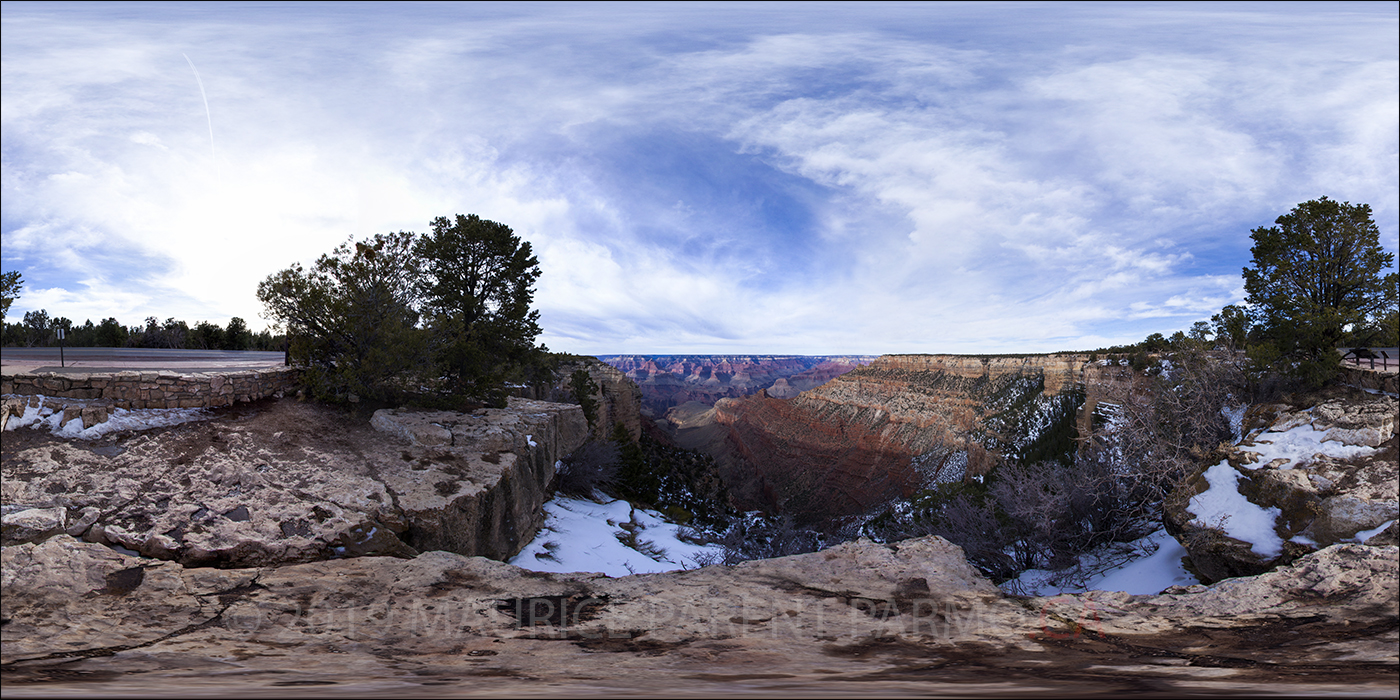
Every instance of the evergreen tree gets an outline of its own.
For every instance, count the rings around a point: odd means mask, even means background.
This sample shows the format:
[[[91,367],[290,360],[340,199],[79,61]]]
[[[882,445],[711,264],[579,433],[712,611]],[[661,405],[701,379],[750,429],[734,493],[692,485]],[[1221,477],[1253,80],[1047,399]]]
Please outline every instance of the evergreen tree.
[[[47,345],[51,329],[51,320],[46,310],[42,309],[25,313],[23,318],[26,334],[26,345],[32,347],[38,345]]]
[[[309,367],[303,378],[317,397],[347,399],[354,395],[386,400],[397,393],[395,381],[405,372],[416,368],[423,355],[421,334],[416,330],[416,260],[413,254],[414,233],[375,234],[367,243],[351,240],[319,258],[309,271],[298,264],[268,277],[258,286],[258,296],[267,309],[266,317],[285,327],[291,340],[290,352],[293,362]]]
[[[1242,269],[1247,297],[1269,347],[1254,350],[1253,357],[1278,356],[1289,364],[1293,373],[1316,387],[1333,378],[1341,360],[1336,348],[1349,330],[1362,327],[1385,315],[1387,302],[1386,284],[1394,285],[1395,274],[1382,276],[1395,263],[1394,255],[1383,250],[1369,204],[1351,205],[1324,197],[1299,204],[1289,213],[1276,218],[1276,226],[1253,228],[1252,266]]]
[[[431,232],[419,240],[415,249],[423,269],[422,293],[433,337],[433,356],[444,374],[451,380],[453,392],[487,400],[491,405],[505,405],[505,380],[535,359],[539,351],[533,343],[541,330],[538,324],[539,313],[530,309],[539,268],[529,244],[513,234],[511,227],[473,215],[457,215],[453,221],[441,216],[431,222]]]
[[[129,333],[127,329],[114,318],[110,317],[101,321],[96,330],[96,345],[103,347],[121,347],[125,346]]]
[[[1233,305],[1227,305],[1211,318],[1216,345],[1228,350],[1237,350],[1245,348],[1247,344],[1252,324],[1246,311],[1240,307]]]
[[[630,501],[653,505],[657,503],[661,484],[660,477],[649,463],[644,450],[626,426],[619,422],[615,424],[611,439],[619,447],[619,459],[616,479],[618,492]]]
[[[239,317],[232,317],[223,335],[221,346],[223,350],[247,350],[251,342],[251,335],[244,320]]]
[[[223,329],[219,325],[206,321],[201,321],[191,329],[187,343],[188,347],[192,349],[220,349],[223,345]]]
[[[23,281],[21,273],[17,271],[0,273],[0,326],[4,325],[4,320],[13,302],[18,298],[23,286]]]
[[[578,402],[584,414],[591,433],[594,429],[598,418],[597,414],[598,402],[594,397],[601,390],[585,369],[579,369],[572,372],[569,383],[571,391]]]

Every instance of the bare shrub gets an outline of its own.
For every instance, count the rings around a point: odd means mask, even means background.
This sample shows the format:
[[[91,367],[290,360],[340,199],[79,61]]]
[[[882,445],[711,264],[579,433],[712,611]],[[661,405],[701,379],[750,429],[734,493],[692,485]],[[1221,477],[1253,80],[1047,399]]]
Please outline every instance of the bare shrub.
[[[750,560],[773,558],[819,551],[831,538],[816,530],[800,527],[791,515],[771,516],[755,513],[730,518],[727,525],[719,529],[703,529],[692,525],[679,533],[680,538],[694,544],[720,544],[724,552],[710,555],[694,560],[700,566],[715,564],[731,565]]]
[[[934,533],[960,546],[968,562],[995,580],[1010,578],[1019,570],[1018,557],[1008,551],[1008,537],[993,508],[983,501],[966,494],[960,494],[945,503],[937,513],[924,519],[906,532],[907,537]]]
[[[695,568],[700,568],[724,563],[724,557],[722,553],[711,550],[706,550],[695,554],[691,556],[688,563],[683,565],[686,569]]]
[[[580,497],[592,497],[596,491],[610,491],[616,482],[620,454],[618,445],[611,441],[589,441],[560,461],[555,479],[555,489],[568,495]]]

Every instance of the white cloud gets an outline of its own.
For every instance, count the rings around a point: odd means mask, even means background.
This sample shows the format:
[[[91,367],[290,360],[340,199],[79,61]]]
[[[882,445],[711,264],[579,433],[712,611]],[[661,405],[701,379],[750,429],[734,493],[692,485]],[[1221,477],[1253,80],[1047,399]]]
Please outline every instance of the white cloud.
[[[51,314],[224,320],[236,314],[257,324],[256,284],[270,272],[328,251],[348,236],[425,228],[431,217],[472,212],[509,224],[535,247],[544,272],[536,299],[551,348],[583,352],[706,351],[840,352],[1031,351],[1140,339],[1146,327],[1169,332],[1240,298],[1237,270],[1247,261],[1247,230],[1321,194],[1372,204],[1393,251],[1397,216],[1397,65],[1393,49],[1394,14],[1329,15],[1123,7],[1087,15],[1063,6],[1026,12],[1060,16],[1066,39],[1049,42],[1031,16],[1011,21],[1005,8],[827,9],[794,15],[765,8],[598,9],[426,6],[401,16],[368,6],[334,16],[309,8],[266,8],[263,13],[155,16],[32,7],[7,12],[3,21],[4,256],[33,282],[15,308],[48,308]],[[214,125],[212,152],[204,105],[182,52],[199,65]],[[940,28],[938,12],[961,23],[957,32]],[[668,166],[671,148],[695,152]],[[1381,53],[1365,37],[1387,37]]]

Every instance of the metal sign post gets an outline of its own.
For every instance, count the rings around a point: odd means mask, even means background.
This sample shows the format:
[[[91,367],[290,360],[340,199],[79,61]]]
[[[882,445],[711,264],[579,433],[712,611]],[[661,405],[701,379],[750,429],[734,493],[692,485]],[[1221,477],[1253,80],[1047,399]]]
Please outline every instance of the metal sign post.
[[[56,328],[57,336],[60,342],[60,352],[61,368],[65,367],[64,356],[64,349],[65,329],[61,328]]]

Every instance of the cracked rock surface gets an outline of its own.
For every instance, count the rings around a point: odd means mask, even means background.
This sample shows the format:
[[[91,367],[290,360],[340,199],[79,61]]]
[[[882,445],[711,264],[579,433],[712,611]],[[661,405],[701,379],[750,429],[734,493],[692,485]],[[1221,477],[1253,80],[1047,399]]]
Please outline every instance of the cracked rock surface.
[[[1100,592],[1027,599],[1006,597],[968,565],[958,548],[935,536],[885,546],[862,540],[812,554],[687,571],[612,579],[594,574],[540,574],[488,559],[432,551],[411,559],[366,557],[241,570],[199,568],[136,557],[63,536],[3,549],[3,672],[6,696],[63,693],[273,695],[288,692],[317,695],[654,695],[679,689],[702,695],[902,694],[1111,693],[1386,693],[1394,690],[1397,656],[1397,548],[1335,545],[1263,575],[1147,596]]]
[[[380,412],[372,429],[368,420],[330,408],[283,399],[219,410],[211,420],[92,441],[59,439],[40,431],[6,431],[3,458],[6,545],[42,540],[60,532],[191,566],[250,567],[370,554],[412,556],[420,551],[441,550],[503,558],[516,554],[538,529],[555,461],[583,443],[587,427],[578,406],[514,399],[506,409],[481,409],[470,414]],[[446,440],[417,440],[415,431],[427,424]]]

